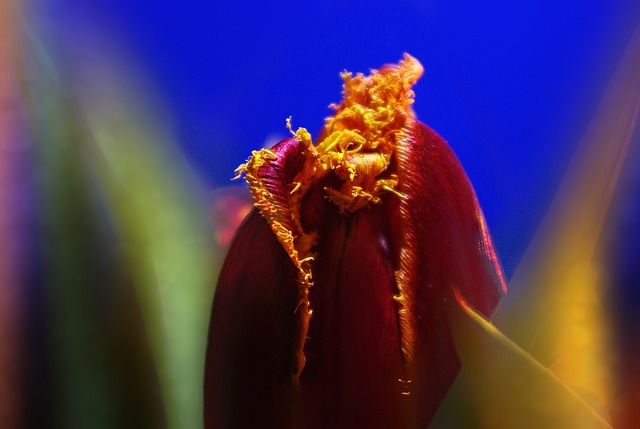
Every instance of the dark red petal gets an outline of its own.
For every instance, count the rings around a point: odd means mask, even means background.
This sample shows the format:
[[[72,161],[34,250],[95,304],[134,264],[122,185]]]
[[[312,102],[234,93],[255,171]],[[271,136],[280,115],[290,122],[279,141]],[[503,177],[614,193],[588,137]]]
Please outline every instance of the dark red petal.
[[[372,205],[349,215],[339,214],[336,207],[327,202],[325,222],[319,232],[318,256],[314,265],[315,285],[311,290],[311,301],[314,311],[305,348],[307,364],[300,378],[303,389],[307,429],[340,428],[366,428],[370,429],[405,428],[412,417],[410,398],[401,394],[405,385],[398,380],[406,378],[400,344],[396,304],[393,297],[397,292],[395,284],[393,259],[388,241],[388,221],[384,206]]]
[[[297,286],[296,281],[297,272],[284,249],[259,211],[254,209],[237,231],[220,274],[215,295],[209,331],[205,373],[204,402],[205,428],[290,428],[291,380],[291,343],[293,336]],[[275,197],[287,198],[277,193],[296,173],[302,160],[300,143],[294,137],[281,142],[271,150],[279,156],[260,173],[269,178]]]
[[[413,229],[419,240],[407,243],[423,255],[419,266],[414,267],[416,272],[428,277],[442,287],[454,281],[466,300],[485,316],[490,316],[500,298],[507,290],[501,267],[481,210],[470,182],[461,164],[447,143],[434,131],[420,122],[414,122],[404,153],[410,154],[400,163],[399,172],[401,191],[408,198],[400,204],[405,207],[410,216],[402,219],[406,222],[406,233]]]
[[[220,276],[210,328],[205,393],[206,427],[269,428],[300,427],[301,411],[307,428],[410,428],[427,426],[460,367],[450,334],[443,303],[446,289],[453,285],[481,312],[488,316],[505,290],[502,273],[475,196],[463,169],[449,147],[436,133],[420,123],[413,123],[398,146],[395,164],[404,200],[391,193],[384,196],[382,204],[365,207],[352,214],[342,214],[324,198],[323,187],[336,178],[329,176],[306,195],[301,210],[304,227],[318,232],[317,257],[313,264],[315,286],[309,291],[314,312],[305,349],[307,364],[299,379],[301,390],[291,382],[291,351],[295,336],[296,268],[266,221],[254,210],[237,233]],[[272,149],[277,159],[259,170],[260,178],[266,179],[270,194],[285,207],[288,187],[303,162],[299,141],[290,138]],[[393,297],[401,291],[401,308]],[[413,378],[409,384],[407,369]]]
[[[403,296],[402,303],[406,311],[406,319],[403,323],[403,344],[410,352],[410,370],[413,374],[412,393],[418,397],[418,427],[426,426],[433,416],[459,369],[459,363],[452,341],[443,305],[447,289],[455,285],[467,301],[485,316],[489,316],[507,287],[478,202],[464,170],[453,152],[442,138],[422,123],[414,122],[399,143],[397,152],[400,192],[407,197],[400,204],[400,234],[405,251],[400,260],[401,273],[398,279],[398,286]]]

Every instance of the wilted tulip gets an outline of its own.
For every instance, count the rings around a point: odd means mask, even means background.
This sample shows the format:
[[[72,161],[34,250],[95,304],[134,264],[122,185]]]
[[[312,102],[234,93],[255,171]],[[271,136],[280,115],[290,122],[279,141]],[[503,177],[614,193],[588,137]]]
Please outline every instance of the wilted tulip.
[[[315,146],[304,128],[267,150],[255,151],[238,173],[245,174],[256,205],[236,233],[219,278],[211,318],[206,361],[205,398],[206,428],[426,428],[460,368],[442,302],[452,286],[480,312],[488,317],[507,287],[476,196],[457,158],[441,136],[414,118],[412,86],[424,72],[419,62],[407,54],[398,65],[387,65],[367,76],[344,73],[344,98],[327,121]]]

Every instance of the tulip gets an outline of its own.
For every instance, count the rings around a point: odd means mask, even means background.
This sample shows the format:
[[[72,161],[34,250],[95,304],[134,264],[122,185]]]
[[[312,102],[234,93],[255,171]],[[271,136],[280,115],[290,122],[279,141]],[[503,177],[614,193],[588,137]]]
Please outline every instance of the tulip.
[[[446,301],[452,287],[479,313],[489,317],[507,286],[479,204],[463,168],[450,148],[438,134],[416,119],[411,107],[414,95],[411,89],[424,71],[419,61],[406,54],[398,65],[386,65],[368,75],[344,73],[344,98],[327,121],[315,145],[306,129],[300,128],[293,135],[270,148],[257,151],[237,170],[247,181],[256,205],[236,232],[219,277],[211,315],[205,373],[205,428],[426,428],[460,368],[446,315]]]

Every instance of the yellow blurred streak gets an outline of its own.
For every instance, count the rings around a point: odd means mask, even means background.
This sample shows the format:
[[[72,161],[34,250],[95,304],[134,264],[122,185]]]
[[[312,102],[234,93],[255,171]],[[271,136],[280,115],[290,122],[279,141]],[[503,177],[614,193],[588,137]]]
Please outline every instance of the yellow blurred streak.
[[[601,231],[640,110],[640,26],[629,45],[597,114],[549,212],[510,284],[508,292],[488,322],[459,297],[450,297],[448,305],[452,333],[462,364],[462,368],[430,428],[461,427],[500,428],[591,428],[610,427],[609,411],[613,402],[613,378],[610,367],[612,358],[609,320],[603,301],[606,284],[606,273],[598,247]]]
[[[546,368],[506,337],[458,295],[452,293],[445,305],[456,347],[460,357],[462,368],[441,408],[429,428],[486,428],[501,429],[578,428],[582,429],[611,428],[610,424],[596,412],[578,395],[550,370]]]
[[[510,284],[508,292],[490,320],[506,335],[541,364],[551,370],[607,418],[612,404],[612,377],[609,371],[611,356],[609,320],[603,305],[603,296],[606,286],[606,273],[600,268],[603,264],[597,250],[601,231],[630,141],[635,128],[640,107],[640,26],[629,45],[619,65],[597,114],[549,212]]]
[[[203,363],[209,310],[213,292],[213,278],[217,265],[210,241],[211,231],[206,219],[206,196],[198,188],[181,156],[157,122],[158,118],[146,108],[137,106],[135,100],[123,93],[111,76],[103,76],[93,69],[92,80],[79,91],[81,109],[85,119],[87,132],[93,143],[91,151],[98,178],[107,201],[106,208],[120,238],[131,267],[153,353],[156,360],[170,428],[196,428],[201,426]]]

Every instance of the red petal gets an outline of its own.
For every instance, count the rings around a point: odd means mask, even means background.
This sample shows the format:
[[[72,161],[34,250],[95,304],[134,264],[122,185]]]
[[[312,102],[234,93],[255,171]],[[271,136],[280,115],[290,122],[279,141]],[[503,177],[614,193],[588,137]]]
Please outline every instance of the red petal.
[[[254,427],[275,428],[298,427],[302,407],[307,428],[353,428],[423,427],[429,423],[460,367],[450,335],[443,304],[446,289],[455,284],[469,302],[488,316],[506,289],[498,261],[475,196],[464,171],[450,148],[434,131],[416,122],[399,145],[396,164],[403,200],[389,193],[380,205],[371,205],[347,216],[324,198],[323,182],[310,191],[301,207],[305,228],[319,231],[318,255],[313,265],[316,285],[310,290],[314,312],[305,349],[308,363],[300,378],[301,393],[291,381],[291,356],[295,346],[296,268],[264,218],[255,209],[238,231],[220,275],[210,327],[205,392],[206,427]],[[272,149],[278,159],[259,170],[275,199],[286,201],[286,189],[302,163],[300,142],[289,138]],[[406,312],[400,316],[393,298],[399,289],[403,296],[401,303]],[[399,381],[407,379],[407,368],[414,378],[410,384]],[[411,396],[401,394],[410,385]]]
[[[300,378],[301,391],[292,381],[292,351],[298,347],[295,314],[298,301],[297,269],[271,228],[256,209],[238,230],[220,275],[210,326],[205,387],[205,427],[272,428],[299,427],[303,416],[308,428],[353,428],[424,427],[429,423],[460,367],[451,337],[443,303],[448,288],[455,285],[468,302],[488,317],[506,288],[499,263],[473,190],[457,158],[445,142],[425,125],[412,121],[398,143],[393,169],[397,172],[402,199],[391,193],[385,195],[381,205],[371,205],[348,215],[338,213],[338,209],[324,198],[323,188],[337,179],[330,175],[308,192],[303,201],[301,215],[304,228],[318,233],[317,257],[313,265],[315,285],[310,291],[314,312],[305,349],[308,363]],[[257,174],[273,205],[280,210],[278,221],[290,219],[287,190],[304,163],[303,145],[292,137],[272,148],[275,158],[259,167]],[[400,292],[399,306],[393,297]]]
[[[331,203],[325,203],[330,207],[326,209],[325,222],[319,232],[318,256],[314,268],[316,284],[311,290],[311,301],[314,311],[305,348],[307,363],[300,379],[303,388],[306,419],[306,428],[358,428],[381,429],[406,427],[411,418],[411,398],[402,395],[403,385],[399,380],[406,378],[400,344],[400,333],[398,327],[397,306],[393,298],[396,293],[393,259],[388,241],[388,220],[384,206],[372,205],[347,216],[340,214]]]
[[[292,353],[291,343],[294,333],[294,313],[296,306],[296,270],[282,246],[258,210],[254,209],[237,231],[219,276],[212,312],[209,331],[205,373],[205,428],[254,428],[289,428],[291,386],[290,381]],[[281,142],[271,150],[279,157],[260,173],[269,180],[275,196],[287,199],[280,192],[299,170],[302,159],[300,143],[294,137]]]
[[[408,361],[408,369],[413,374],[412,393],[417,396],[419,428],[428,425],[459,369],[459,363],[452,341],[443,307],[444,292],[454,284],[465,298],[484,315],[489,316],[507,287],[480,208],[470,183],[457,158],[443,139],[424,124],[415,121],[399,143],[397,150],[399,191],[407,197],[401,201],[399,235],[403,236],[398,283],[405,312],[401,317],[403,344]]]

